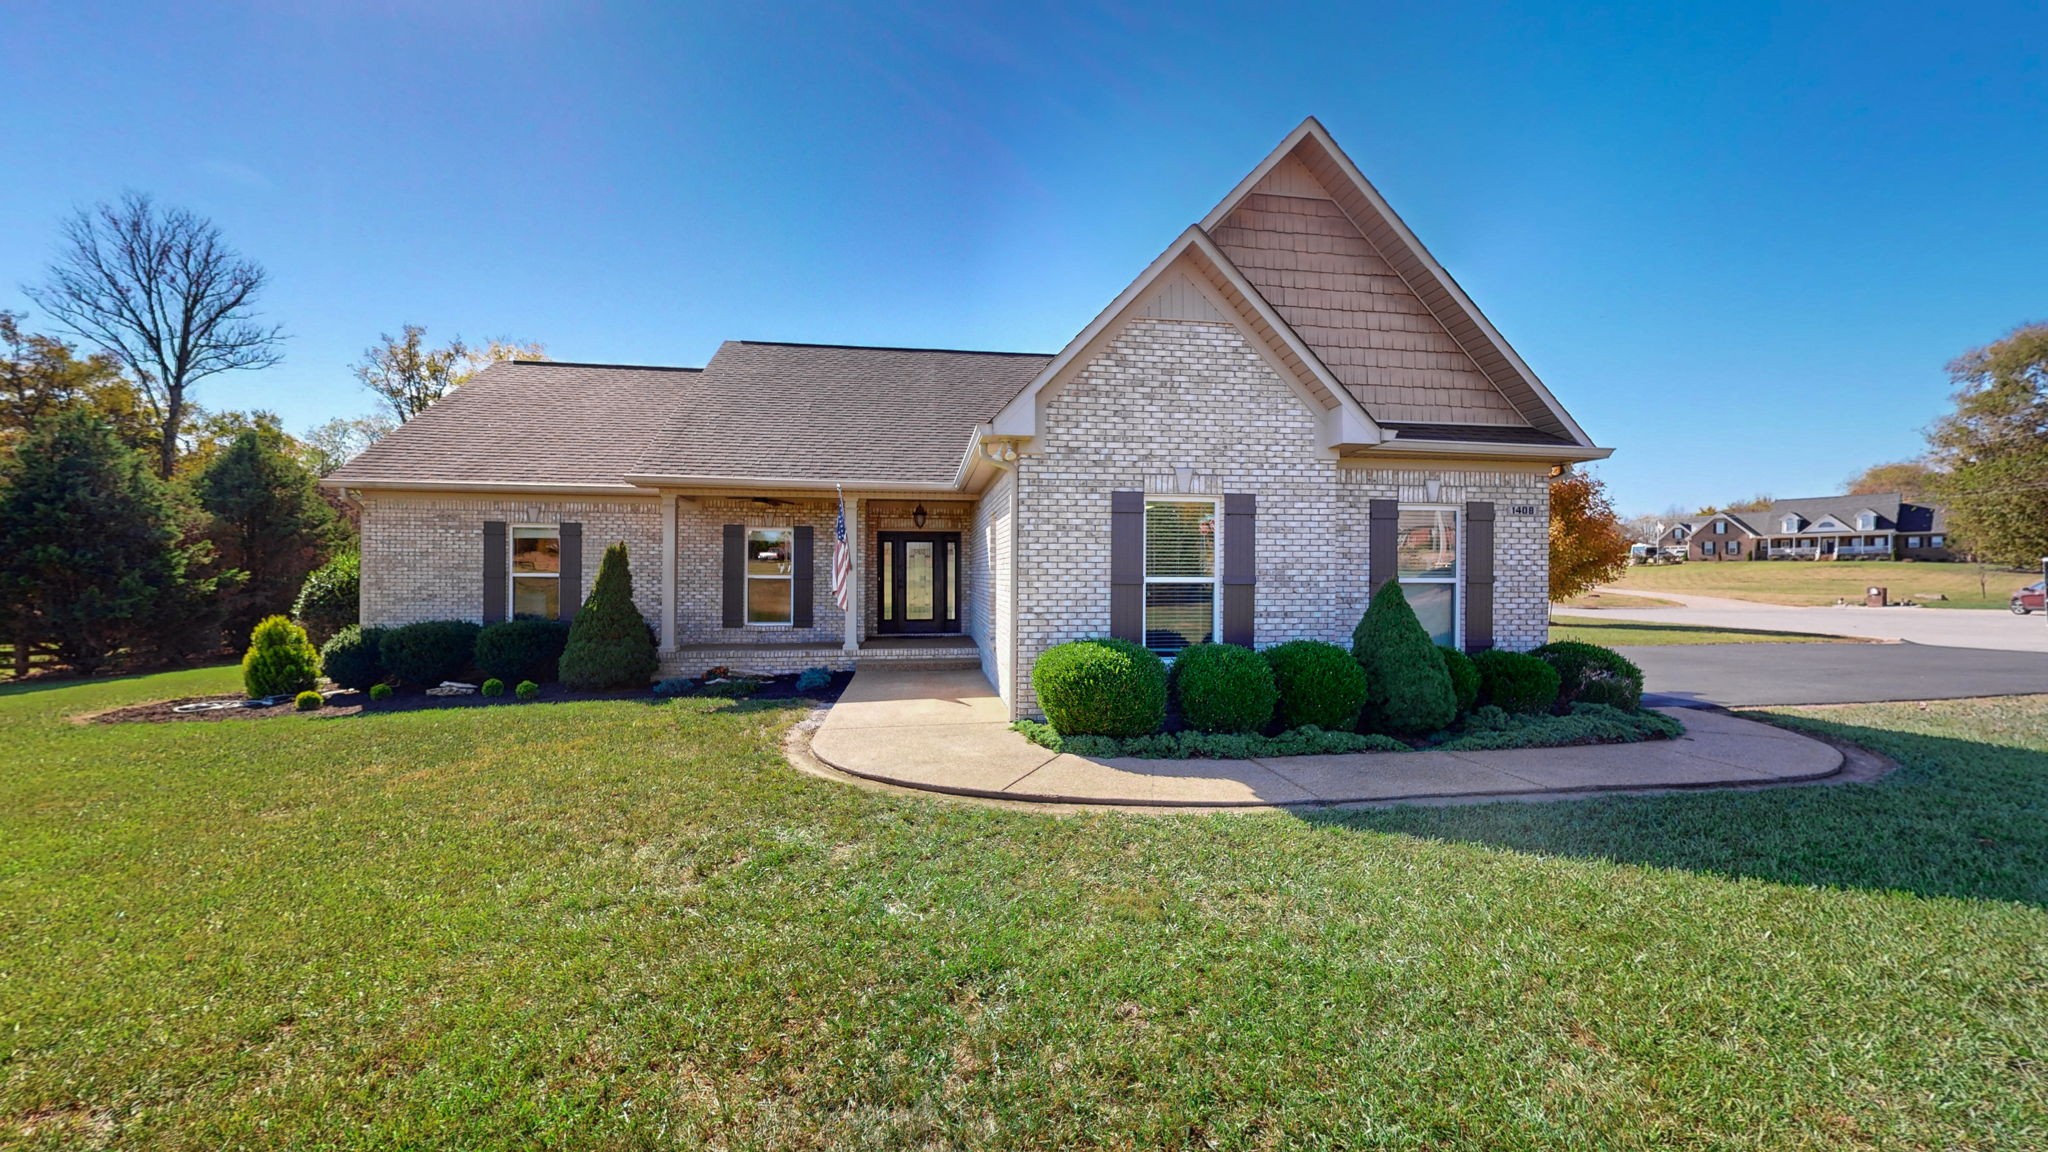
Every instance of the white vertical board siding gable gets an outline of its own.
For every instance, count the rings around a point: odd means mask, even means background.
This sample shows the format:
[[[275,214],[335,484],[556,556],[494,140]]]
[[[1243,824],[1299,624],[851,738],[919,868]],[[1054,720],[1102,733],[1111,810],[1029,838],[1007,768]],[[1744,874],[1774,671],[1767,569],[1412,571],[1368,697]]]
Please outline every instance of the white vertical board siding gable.
[[[1039,653],[1057,642],[1109,634],[1110,492],[1132,488],[1156,495],[1222,496],[1234,492],[1256,494],[1259,508],[1255,618],[1262,643],[1298,637],[1347,638],[1352,624],[1335,618],[1333,588],[1364,578],[1343,570],[1345,550],[1334,541],[1337,512],[1336,459],[1318,445],[1318,416],[1234,324],[1139,317],[1128,320],[1048,403],[1037,442],[1016,468],[1019,502],[1016,627],[1018,634],[1013,714],[1037,713],[1028,675]]]

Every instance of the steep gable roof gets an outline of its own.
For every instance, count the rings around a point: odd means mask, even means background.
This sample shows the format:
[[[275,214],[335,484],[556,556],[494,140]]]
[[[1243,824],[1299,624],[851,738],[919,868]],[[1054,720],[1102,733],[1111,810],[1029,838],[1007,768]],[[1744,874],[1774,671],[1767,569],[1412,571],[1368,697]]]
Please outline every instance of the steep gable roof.
[[[493,364],[342,466],[322,482],[331,487],[631,489],[623,477],[669,421],[698,370],[690,369],[514,361]]]
[[[1593,443],[1312,116],[1286,138],[1199,224],[1378,421],[1531,426],[1585,447]]]

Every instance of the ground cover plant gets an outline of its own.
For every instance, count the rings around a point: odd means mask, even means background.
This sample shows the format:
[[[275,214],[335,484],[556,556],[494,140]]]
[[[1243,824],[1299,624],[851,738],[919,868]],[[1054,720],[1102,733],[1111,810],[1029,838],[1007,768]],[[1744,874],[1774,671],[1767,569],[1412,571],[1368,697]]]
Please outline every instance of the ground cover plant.
[[[312,719],[302,724],[74,725],[66,717],[135,702],[234,691],[232,667],[108,681],[0,687],[0,1037],[0,1144],[27,1148],[992,1147],[1500,1147],[1578,1149],[2040,1146],[2048,1107],[2043,970],[2048,960],[2048,697],[1801,710],[1780,721],[1868,743],[1904,766],[1879,784],[1322,813],[1188,816],[1048,815],[863,791],[791,771],[778,747],[805,704],[624,700]]]
[[[1550,623],[1549,636],[1552,641],[1572,640],[1608,646],[1650,646],[1749,643],[1862,643],[1859,639],[1806,633],[1793,633],[1563,616],[1555,616]]]
[[[1860,604],[1869,585],[1885,586],[1894,602],[1910,598],[1934,608],[2005,608],[2013,589],[2040,578],[2038,571],[1989,569],[1981,589],[1976,565],[1960,562],[1874,561],[1776,561],[1704,562],[1632,567],[1610,585],[1624,592],[1655,596],[1660,592],[1717,596],[1787,605],[1833,605],[1839,598]],[[1945,600],[1925,599],[1932,595],[1946,596]]]

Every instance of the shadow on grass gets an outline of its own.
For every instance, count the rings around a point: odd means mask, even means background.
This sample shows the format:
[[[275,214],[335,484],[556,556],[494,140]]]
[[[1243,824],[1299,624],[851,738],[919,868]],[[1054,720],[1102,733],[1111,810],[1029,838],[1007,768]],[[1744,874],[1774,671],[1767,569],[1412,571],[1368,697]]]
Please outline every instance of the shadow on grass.
[[[1897,759],[1901,768],[1881,781],[1743,791],[1704,792],[1555,802],[1303,812],[1311,823],[1489,845],[1523,851],[1686,870],[1786,884],[1899,891],[1923,896],[2007,900],[2048,908],[2048,751],[1786,717],[1787,726],[1821,732],[1869,747]]]

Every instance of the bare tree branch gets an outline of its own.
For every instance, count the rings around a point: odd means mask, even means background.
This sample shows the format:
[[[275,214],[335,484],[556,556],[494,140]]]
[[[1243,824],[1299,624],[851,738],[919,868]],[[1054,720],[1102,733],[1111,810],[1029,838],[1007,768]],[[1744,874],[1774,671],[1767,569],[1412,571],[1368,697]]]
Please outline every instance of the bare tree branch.
[[[254,305],[268,279],[263,268],[227,247],[216,225],[182,207],[159,209],[147,195],[130,192],[117,204],[102,203],[78,212],[61,226],[62,251],[49,269],[45,285],[25,291],[59,325],[115,358],[134,375],[162,428],[159,474],[169,477],[176,459],[178,436],[188,406],[187,391],[201,379],[230,370],[267,368],[281,361],[282,329],[259,322]]]

